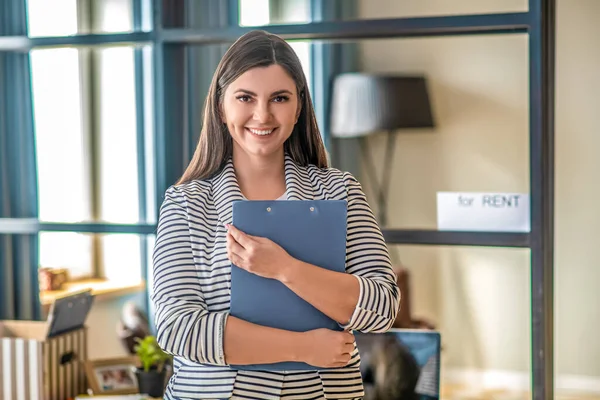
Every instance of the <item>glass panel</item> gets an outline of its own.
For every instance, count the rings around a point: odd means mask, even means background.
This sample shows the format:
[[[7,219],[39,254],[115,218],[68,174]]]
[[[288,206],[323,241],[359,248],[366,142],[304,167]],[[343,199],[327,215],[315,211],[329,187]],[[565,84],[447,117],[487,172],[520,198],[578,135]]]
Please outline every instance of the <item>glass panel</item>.
[[[269,24],[293,24],[310,22],[310,2],[307,0],[270,0],[270,15]]]
[[[154,141],[154,101],[153,66],[153,47],[144,45],[142,54],[144,69],[143,83],[144,91],[143,108],[144,106],[144,136],[145,166],[146,206],[146,222],[151,223],[156,223],[157,219],[156,211],[157,211],[156,203],[155,172]]]
[[[399,282],[403,292],[399,317],[395,323],[403,328],[420,328],[429,325],[441,333],[443,349],[442,377],[455,371],[481,371],[481,378],[487,377],[484,371],[508,371],[521,372],[525,377],[530,368],[531,337],[530,320],[530,252],[526,249],[503,249],[441,246],[403,246],[390,247],[400,258],[395,264],[400,277]],[[455,385],[442,385],[443,392],[470,392],[469,398],[487,398],[478,375],[463,374],[456,377]],[[498,393],[512,389],[510,383],[494,382]],[[522,389],[524,393],[528,388],[525,384]]]
[[[141,248],[141,240],[139,235],[133,234],[112,234],[100,235],[96,238],[91,234],[84,234],[72,232],[41,232],[40,237],[40,268],[50,268],[54,269],[63,268],[68,269],[70,279],[90,278],[94,273],[94,263],[98,263],[97,270],[100,277],[116,282],[127,284],[135,284],[142,281]],[[99,253],[94,256],[94,239],[99,241]]]
[[[290,46],[293,48],[301,62],[306,79],[310,86],[311,83],[311,66],[310,62],[311,58],[310,49],[310,41],[289,41]]]
[[[156,241],[156,235],[147,235],[147,261],[148,259],[146,282],[146,294],[150,300],[154,293],[153,286],[154,288],[153,269],[153,259],[154,249]],[[150,318],[152,325],[154,322],[155,308],[153,302],[149,300],[149,315],[153,318]]]
[[[93,248],[92,235],[70,232],[41,232],[39,235],[39,260],[40,268],[48,268],[57,269],[64,268],[68,270],[70,279],[75,279],[89,277],[93,275]]]
[[[93,1],[91,2],[93,10],[92,15],[93,18],[92,33],[120,33],[133,31],[133,13],[132,0],[103,0],[101,1]]]
[[[555,231],[554,281],[555,295],[555,339],[556,381],[559,388],[573,376],[591,377],[595,383],[600,375],[600,336],[597,329],[600,325],[600,291],[597,286],[600,281],[600,264],[598,255],[600,210],[598,206],[600,159],[598,152],[600,145],[600,120],[596,106],[600,87],[600,59],[597,45],[587,38],[600,35],[600,25],[596,17],[600,10],[600,3],[593,1],[558,1],[557,6],[558,23],[556,48],[557,54],[555,134]],[[600,387],[589,385],[586,391],[582,380],[576,397],[600,397]]]
[[[106,222],[123,223],[135,223],[139,221],[139,201],[135,87],[133,49],[128,47],[117,47],[99,50],[97,54],[98,62],[99,114],[99,165],[100,179],[99,183],[100,209],[99,219]]]
[[[305,0],[239,0],[239,22],[240,26],[260,26],[272,24],[288,24],[305,23],[310,21],[310,6],[309,1]]]
[[[365,40],[353,42],[358,55],[358,65],[343,65],[342,69],[372,74],[425,77],[435,128],[399,128],[392,131],[394,145],[390,145],[387,133],[381,130],[369,132],[357,139],[345,139],[342,132],[331,132],[339,141],[355,140],[361,143],[354,162],[359,172],[358,177],[374,211],[378,211],[377,190],[384,182],[385,172],[390,173],[387,197],[387,228],[405,228],[437,229],[437,191],[529,193],[528,90],[528,44],[526,35],[504,35],[446,38]],[[367,108],[358,112],[350,110],[343,115],[357,115],[368,120],[376,117],[367,115]],[[392,148],[391,161],[386,165],[386,151]]]
[[[63,36],[76,34],[78,30],[77,17],[77,0],[27,0],[28,26],[29,36],[33,37],[46,36]]]
[[[239,26],[260,26],[270,24],[270,0],[239,0]]]
[[[429,0],[427,1],[415,0],[391,1],[387,0],[358,1],[358,14],[356,19],[380,18],[395,18],[452,15],[477,14],[515,12],[526,12],[528,9],[528,0],[513,0],[491,1],[469,0],[454,1],[438,0]]]
[[[50,49],[31,51],[32,83],[36,140],[36,151],[38,170],[39,212],[41,221],[66,222],[75,222],[89,220],[91,216],[88,192],[89,177],[85,157],[89,153],[84,139],[78,50],[72,49]]]
[[[113,282],[118,282],[128,284],[134,284],[142,281],[141,270],[141,241],[140,236],[133,234],[111,234],[109,235],[100,235],[101,249],[101,260],[100,275],[105,278]]]

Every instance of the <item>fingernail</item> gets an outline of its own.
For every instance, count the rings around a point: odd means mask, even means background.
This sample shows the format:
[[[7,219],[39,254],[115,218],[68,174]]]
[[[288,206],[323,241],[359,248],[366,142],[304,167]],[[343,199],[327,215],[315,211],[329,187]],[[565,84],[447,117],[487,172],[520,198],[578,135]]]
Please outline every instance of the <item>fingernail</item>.
[[[231,224],[226,224],[228,223],[224,224],[224,226],[227,228],[225,229],[229,229],[230,225]]]

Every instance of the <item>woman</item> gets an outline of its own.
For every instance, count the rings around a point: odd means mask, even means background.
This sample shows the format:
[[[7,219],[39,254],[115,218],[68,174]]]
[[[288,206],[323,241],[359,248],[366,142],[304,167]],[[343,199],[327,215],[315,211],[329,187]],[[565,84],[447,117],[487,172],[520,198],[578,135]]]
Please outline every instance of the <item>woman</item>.
[[[203,129],[193,159],[178,183],[167,190],[160,212],[154,256],[154,280],[153,303],[156,309],[157,339],[163,350],[174,355],[174,373],[167,387],[166,399],[281,398],[318,399],[359,398],[363,396],[359,355],[351,331],[382,332],[390,328],[397,314],[400,298],[386,245],[359,184],[352,175],[327,167],[327,160],[301,64],[291,47],[281,38],[262,31],[252,31],[236,41],[224,55],[214,75],[205,105]],[[232,201],[243,200],[284,200],[332,199],[348,201],[347,273],[334,272],[294,259],[272,241],[248,235],[232,226]],[[340,332],[323,329],[298,333],[255,325],[229,315],[231,262],[260,276],[279,280],[302,298],[339,323],[345,330]],[[234,370],[229,365],[273,363],[284,361],[301,361],[327,370],[266,372]]]

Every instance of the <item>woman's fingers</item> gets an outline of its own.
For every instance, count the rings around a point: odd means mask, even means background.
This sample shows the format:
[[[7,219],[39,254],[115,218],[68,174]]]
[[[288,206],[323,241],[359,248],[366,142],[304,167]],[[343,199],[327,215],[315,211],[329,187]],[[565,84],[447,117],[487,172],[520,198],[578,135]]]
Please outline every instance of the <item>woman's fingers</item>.
[[[238,256],[243,257],[245,250],[243,246],[238,242],[237,242],[233,236],[228,233],[227,236],[227,250],[231,252],[238,255]]]
[[[238,243],[244,248],[247,249],[253,245],[254,244],[254,240],[248,235],[236,228],[232,225],[226,225],[228,232],[233,238]]]
[[[344,351],[344,354],[352,354],[352,353],[354,350],[354,344],[346,344],[343,351]]]
[[[226,248],[228,257],[231,262],[237,266],[243,268],[245,267],[244,256],[245,249],[233,238],[234,237],[227,232],[227,239]]]
[[[241,268],[245,268],[244,261],[241,257],[236,254],[229,252],[228,253],[228,257],[232,264]]]
[[[350,344],[354,344],[355,340],[355,338],[353,334],[347,331],[344,332],[345,343]]]
[[[339,358],[333,363],[333,367],[343,367],[347,366],[351,358],[349,355],[343,355],[343,356]]]

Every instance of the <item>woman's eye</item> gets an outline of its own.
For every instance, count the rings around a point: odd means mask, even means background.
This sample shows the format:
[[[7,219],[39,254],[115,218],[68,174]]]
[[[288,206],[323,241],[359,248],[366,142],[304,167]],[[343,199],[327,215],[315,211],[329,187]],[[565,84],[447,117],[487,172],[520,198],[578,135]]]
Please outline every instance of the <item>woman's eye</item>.
[[[240,95],[242,96],[238,96],[237,99],[242,102],[247,102],[251,100],[250,96],[246,95]]]
[[[286,96],[276,96],[273,100],[276,102],[284,102],[288,100],[289,98]]]

